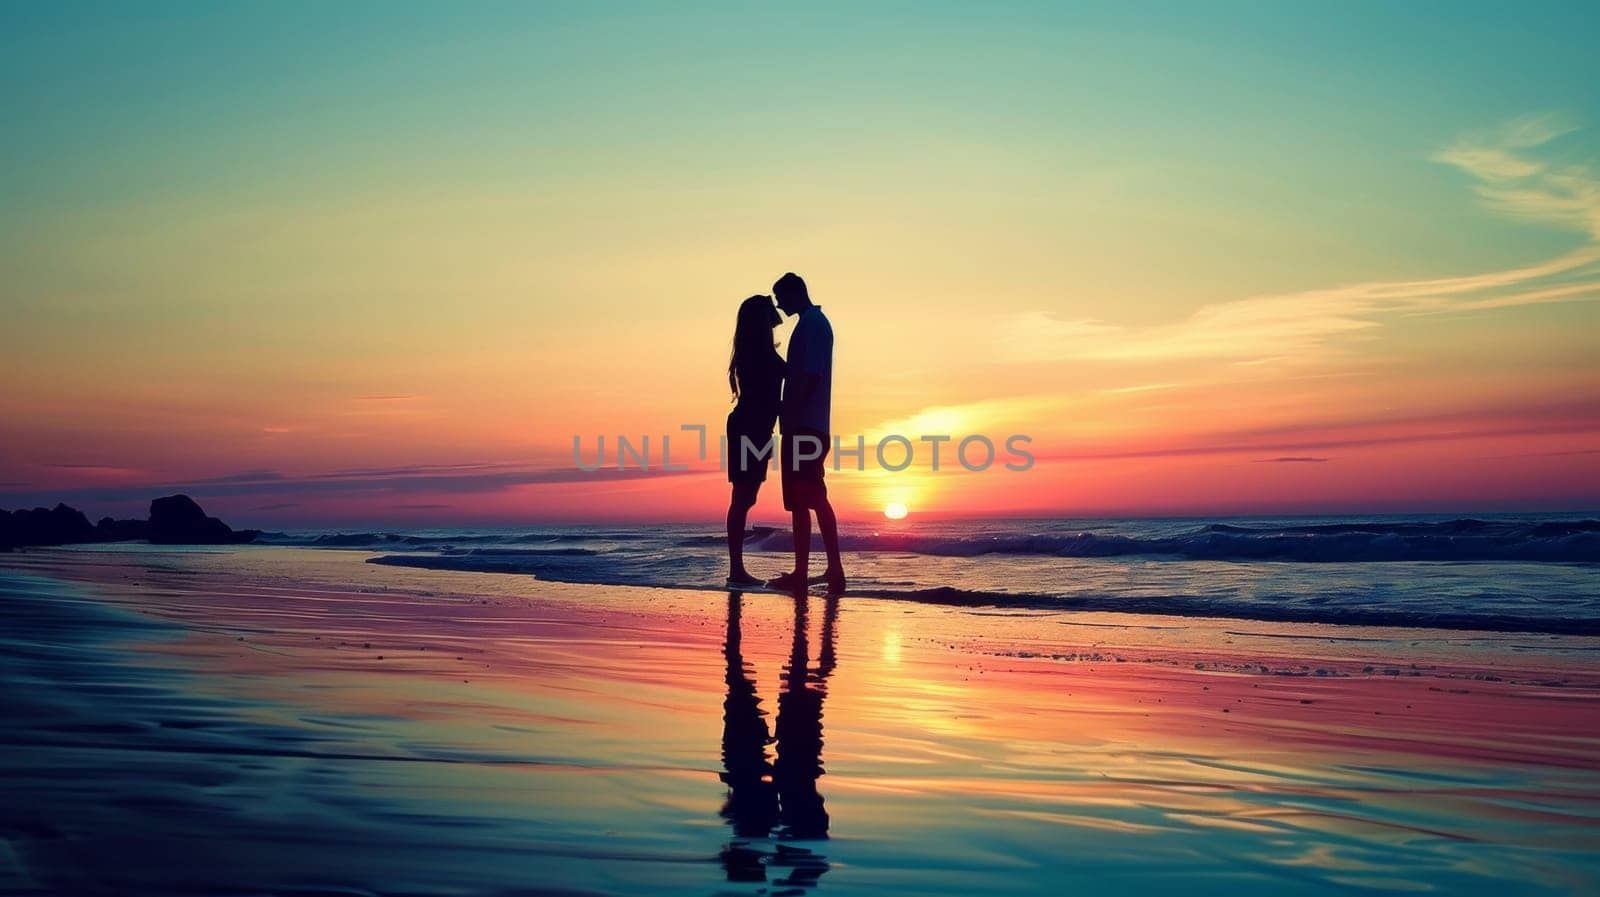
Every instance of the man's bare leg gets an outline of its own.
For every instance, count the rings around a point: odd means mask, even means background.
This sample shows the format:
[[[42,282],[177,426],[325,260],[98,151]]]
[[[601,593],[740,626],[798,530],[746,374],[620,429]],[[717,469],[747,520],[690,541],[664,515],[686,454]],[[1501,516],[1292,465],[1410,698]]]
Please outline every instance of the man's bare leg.
[[[795,560],[794,575],[796,582],[800,583],[802,591],[808,574],[810,539],[810,509],[802,508],[793,512],[793,531]]]
[[[798,594],[804,593],[807,589],[810,546],[810,508],[804,508],[792,512],[795,565],[793,570],[766,582],[767,586]]]
[[[836,516],[828,499],[824,497],[816,509],[817,521],[824,545],[827,559],[826,579],[831,592],[843,592],[845,585],[845,577],[841,560]]]

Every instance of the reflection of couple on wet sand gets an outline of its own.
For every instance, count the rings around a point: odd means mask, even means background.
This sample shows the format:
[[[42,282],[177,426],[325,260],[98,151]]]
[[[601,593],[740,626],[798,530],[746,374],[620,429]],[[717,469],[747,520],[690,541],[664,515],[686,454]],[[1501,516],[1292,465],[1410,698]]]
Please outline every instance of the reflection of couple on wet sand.
[[[728,795],[721,813],[731,826],[736,840],[725,849],[722,858],[730,881],[765,881],[769,865],[790,868],[779,884],[808,886],[828,869],[824,858],[808,850],[780,845],[772,856],[750,846],[741,839],[764,839],[774,834],[781,839],[826,839],[829,819],[816,783],[822,773],[822,712],[827,680],[835,665],[834,643],[839,601],[828,596],[824,610],[818,664],[814,672],[809,665],[807,596],[796,595],[793,639],[778,699],[778,712],[771,738],[750,668],[744,662],[741,646],[742,593],[732,592],[729,597],[725,650],[727,691],[724,706],[723,759]],[[775,758],[769,760],[767,744],[775,744]]]
[[[824,483],[823,464],[831,444],[830,426],[833,336],[831,325],[819,306],[812,302],[804,280],[789,272],[773,284],[773,296],[754,295],[740,304],[727,378],[736,403],[727,420],[727,467],[732,489],[727,525],[731,586],[752,586],[762,583],[743,566],[743,543],[748,512],[754,505],[772,459],[772,431],[775,422],[780,432],[778,455],[784,508],[792,513],[795,568],[765,583],[769,586],[791,592],[804,592],[809,583],[810,517],[814,511],[827,556],[827,567],[821,578],[831,595],[844,591],[846,582],[840,558],[836,517]],[[785,360],[776,353],[772,332],[782,319],[774,305],[796,319]]]

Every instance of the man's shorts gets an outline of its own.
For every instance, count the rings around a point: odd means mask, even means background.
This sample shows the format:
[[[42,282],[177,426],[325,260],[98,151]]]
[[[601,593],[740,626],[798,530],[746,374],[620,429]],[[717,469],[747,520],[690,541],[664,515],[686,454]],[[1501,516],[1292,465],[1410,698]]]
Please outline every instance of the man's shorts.
[[[826,501],[827,495],[824,479],[824,461],[831,446],[831,436],[820,431],[798,428],[794,433],[783,433],[781,439],[780,469],[784,508],[790,512],[818,507]],[[816,442],[796,438],[810,436]],[[817,452],[816,458],[804,457]]]

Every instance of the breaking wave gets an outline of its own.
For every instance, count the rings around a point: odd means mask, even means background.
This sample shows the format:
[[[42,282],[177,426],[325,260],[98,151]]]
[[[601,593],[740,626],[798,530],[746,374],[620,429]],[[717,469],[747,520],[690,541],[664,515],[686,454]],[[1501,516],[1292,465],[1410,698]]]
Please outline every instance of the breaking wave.
[[[1600,563],[1600,520],[1488,521],[1468,518],[1441,522],[1362,522],[1277,526],[1247,526],[1219,523],[1205,524],[1171,535],[1128,534],[1086,531],[1009,532],[971,535],[902,533],[844,533],[840,543],[845,551],[914,554],[945,557],[976,557],[984,555],[1031,555],[1082,558],[1137,556],[1191,560],[1233,561],[1332,562],[1477,561]],[[722,545],[726,538],[718,532],[669,537],[642,531],[605,530],[588,532],[482,533],[423,535],[380,532],[339,533],[304,536],[266,534],[259,541],[271,544],[375,550],[452,550],[467,545],[503,551],[513,547],[541,551],[543,546],[655,542],[687,548],[708,548]],[[788,531],[764,526],[750,529],[746,541],[753,550],[784,551],[791,546]]]
[[[1175,536],[1146,537],[1088,532],[954,536],[922,536],[910,534],[867,534],[841,537],[843,550],[969,557],[991,554],[1036,555],[1087,558],[1141,555],[1194,560],[1316,562],[1458,561],[1600,562],[1600,520],[1507,523],[1465,519],[1438,523],[1362,523],[1264,527],[1211,524]],[[760,547],[781,551],[789,536],[779,532],[760,540]]]

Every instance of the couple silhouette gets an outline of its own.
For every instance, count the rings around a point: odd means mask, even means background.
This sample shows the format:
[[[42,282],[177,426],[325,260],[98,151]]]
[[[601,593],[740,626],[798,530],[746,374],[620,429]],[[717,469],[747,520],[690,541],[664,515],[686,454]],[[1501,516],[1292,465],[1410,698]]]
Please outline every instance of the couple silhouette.
[[[784,508],[793,514],[794,569],[765,582],[766,586],[802,594],[812,581],[809,575],[811,515],[814,511],[827,557],[826,571],[816,580],[826,584],[829,595],[844,592],[846,581],[839,553],[837,522],[824,482],[824,460],[832,443],[830,423],[833,341],[832,327],[819,305],[814,304],[803,279],[790,271],[773,283],[773,296],[751,295],[739,308],[727,374],[735,405],[727,420],[728,476],[732,487],[727,522],[730,586],[751,586],[763,583],[747,570],[742,559],[748,513],[756,501],[774,452],[772,433],[775,422],[780,430],[777,448]],[[785,359],[777,353],[772,331],[783,321],[779,311],[797,318]]]

